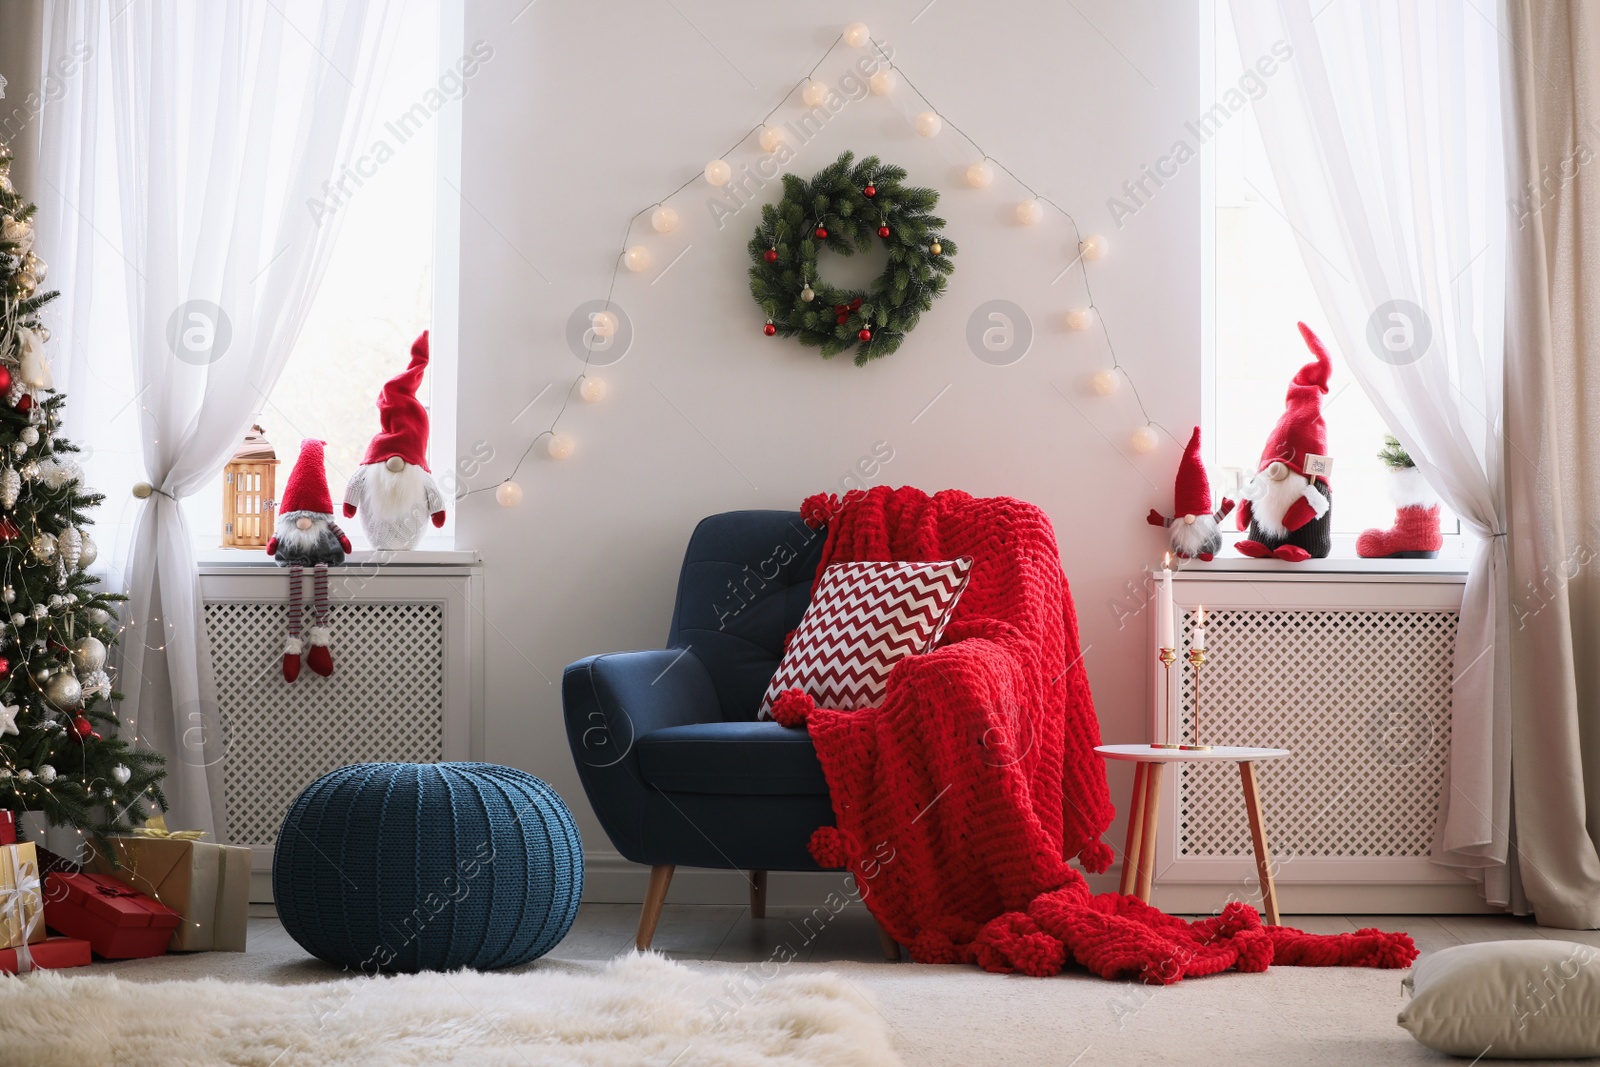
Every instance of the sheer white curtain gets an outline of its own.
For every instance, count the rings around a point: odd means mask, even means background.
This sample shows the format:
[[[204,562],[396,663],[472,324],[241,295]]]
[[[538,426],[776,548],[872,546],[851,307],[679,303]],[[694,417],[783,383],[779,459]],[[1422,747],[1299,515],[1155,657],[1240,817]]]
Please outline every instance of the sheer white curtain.
[[[317,289],[341,220],[327,193],[365,144],[395,22],[389,0],[237,0],[224,4],[148,1],[53,0],[47,6],[47,57],[74,47],[88,56],[57,104],[46,109],[41,163],[42,213],[51,212],[55,282],[76,287],[61,315],[55,356],[74,399],[87,410],[118,408],[125,448],[155,492],[135,509],[123,578],[129,595],[121,653],[122,717],[168,759],[167,792],[175,825],[226,835],[222,766],[226,755],[195,567],[180,500],[215,478],[283,368]]]
[[[1245,63],[1287,43],[1294,53],[1253,106],[1282,201],[1343,361],[1434,487],[1477,540],[1457,631],[1449,776],[1433,858],[1480,879],[1487,901],[1520,908],[1519,891],[1507,860],[1510,828],[1510,737],[1507,592],[1501,437],[1505,203],[1496,5],[1441,0],[1231,0],[1235,28]]]

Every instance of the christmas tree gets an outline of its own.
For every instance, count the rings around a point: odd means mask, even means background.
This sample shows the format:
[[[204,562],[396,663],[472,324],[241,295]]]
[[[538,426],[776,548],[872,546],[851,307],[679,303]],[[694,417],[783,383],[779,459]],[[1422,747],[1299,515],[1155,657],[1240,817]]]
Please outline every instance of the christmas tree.
[[[54,392],[44,346],[50,337],[38,314],[58,293],[40,291],[46,266],[32,251],[34,206],[18,196],[9,177],[10,153],[0,141],[0,809],[43,812],[50,823],[97,835],[127,830],[144,822],[149,804],[165,805],[158,784],[164,776],[162,756],[134,749],[116,733],[119,721],[111,707],[118,698],[106,669],[107,646],[116,641],[115,604],[127,598],[105,592],[87,571],[97,552],[86,530],[104,495],[84,489],[75,446],[57,434],[65,396]]]

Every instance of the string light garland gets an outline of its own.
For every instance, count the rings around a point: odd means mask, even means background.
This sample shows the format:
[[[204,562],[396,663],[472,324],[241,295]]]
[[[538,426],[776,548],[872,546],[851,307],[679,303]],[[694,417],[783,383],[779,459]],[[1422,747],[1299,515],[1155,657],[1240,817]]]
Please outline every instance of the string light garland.
[[[1110,248],[1102,234],[1083,235],[1074,216],[989,154],[970,134],[947,118],[889,56],[864,23],[850,23],[812,66],[763,117],[699,172],[628,218],[609,281],[603,310],[595,313],[586,332],[584,366],[569,386],[550,425],[533,437],[507,476],[497,483],[461,492],[458,499],[492,491],[501,507],[516,507],[526,495],[515,479],[533,449],[543,440],[552,459],[569,459],[576,447],[572,437],[557,432],[574,394],[596,404],[608,393],[606,382],[589,374],[594,338],[609,339],[616,330],[614,314],[610,310],[619,273],[624,267],[632,273],[647,270],[653,260],[647,245],[629,245],[636,224],[646,215],[651,229],[661,235],[677,230],[679,213],[666,203],[700,179],[718,188],[732,181],[733,169],[726,159],[754,136],[763,152],[775,153],[788,141],[783,127],[766,125],[797,93],[805,106],[812,109],[824,103],[830,89],[813,75],[842,44],[856,49],[871,44],[883,66],[866,81],[872,95],[891,96],[902,82],[925,105],[910,122],[917,135],[929,139],[941,134],[946,124],[978,153],[980,158],[968,166],[963,177],[972,189],[991,186],[998,167],[1029,195],[1015,207],[1018,223],[1032,227],[1041,223],[1046,207],[1060,214],[1073,229],[1075,256],[1066,269],[1079,265],[1088,304],[1067,310],[1064,320],[1071,331],[1087,331],[1098,323],[1111,363],[1090,379],[1090,385],[1099,396],[1114,396],[1125,379],[1144,423],[1130,435],[1129,448],[1144,455],[1158,447],[1157,429],[1179,444],[1169,429],[1151,419],[1139,390],[1119,358],[1104,319],[1097,311],[1086,263],[1104,258]],[[936,243],[929,250],[936,256],[941,252]],[[766,332],[776,332],[769,321]]]

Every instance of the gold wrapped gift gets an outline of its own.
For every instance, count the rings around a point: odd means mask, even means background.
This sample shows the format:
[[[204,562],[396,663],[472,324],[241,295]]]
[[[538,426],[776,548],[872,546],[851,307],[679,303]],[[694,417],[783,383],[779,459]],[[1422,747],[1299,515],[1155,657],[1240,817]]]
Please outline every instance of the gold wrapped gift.
[[[84,867],[89,872],[109,875],[178,912],[183,918],[169,945],[171,951],[246,951],[251,855],[251,850],[196,840],[186,834],[165,836],[119,836],[107,838],[116,863],[96,849]]]
[[[46,938],[46,930],[43,915],[43,899],[36,847],[32,842],[0,846],[0,950],[15,948],[30,943],[38,943]]]

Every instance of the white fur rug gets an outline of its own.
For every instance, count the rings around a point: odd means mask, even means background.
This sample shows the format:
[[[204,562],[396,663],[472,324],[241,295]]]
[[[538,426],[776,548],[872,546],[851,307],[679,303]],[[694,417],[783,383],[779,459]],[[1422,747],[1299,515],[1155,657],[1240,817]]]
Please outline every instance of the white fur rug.
[[[717,973],[698,972],[654,955],[628,955],[594,975],[557,962],[519,973],[455,972],[284,986],[211,980],[147,983],[63,972],[0,979],[4,1061],[38,1067],[74,1067],[106,1063],[270,1067],[448,1063],[552,1067],[684,1067],[710,1065],[733,1067],[889,1067],[900,1064],[881,1015],[853,986],[831,973],[765,975],[752,966],[739,986]]]

